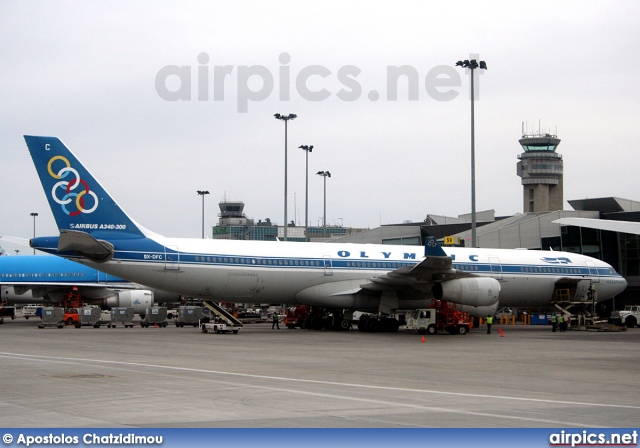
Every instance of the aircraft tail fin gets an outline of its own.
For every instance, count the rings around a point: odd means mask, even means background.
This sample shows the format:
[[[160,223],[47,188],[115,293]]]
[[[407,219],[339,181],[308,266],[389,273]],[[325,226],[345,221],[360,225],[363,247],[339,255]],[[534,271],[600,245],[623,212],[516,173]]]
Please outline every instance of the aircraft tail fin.
[[[73,230],[85,232],[96,238],[141,238],[151,233],[128,216],[61,140],[55,137],[31,136],[24,136],[27,145],[57,224],[60,231]]]
[[[428,236],[424,239],[425,247],[425,257],[447,257],[447,255],[437,241],[434,236]]]

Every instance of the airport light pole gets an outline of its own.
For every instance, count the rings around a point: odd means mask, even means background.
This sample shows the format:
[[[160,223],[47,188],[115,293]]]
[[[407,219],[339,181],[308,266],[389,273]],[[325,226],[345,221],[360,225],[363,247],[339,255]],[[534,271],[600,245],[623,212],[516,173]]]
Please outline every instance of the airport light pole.
[[[284,190],[284,222],[283,237],[284,241],[287,241],[287,228],[288,224],[287,217],[287,127],[288,121],[297,118],[297,114],[282,115],[277,113],[273,116],[279,120],[283,120],[285,124],[285,159]]]
[[[312,153],[313,145],[310,146],[306,145],[302,145],[298,147],[304,150],[306,154],[306,173],[305,180],[306,178],[305,197],[305,241],[309,241],[308,228],[308,156],[311,151]]]
[[[323,225],[323,237],[326,238],[326,181],[327,177],[331,177],[331,173],[328,171],[320,171],[316,174],[324,177],[324,204]]]
[[[210,194],[210,192],[205,190],[198,190],[197,193],[198,195],[202,196],[202,239],[204,239],[204,196]]]
[[[38,213],[34,212],[33,212],[29,215],[33,217],[33,236],[35,240],[36,234],[36,219],[35,219],[38,215]],[[33,254],[35,255],[35,247],[33,250]]]
[[[476,248],[476,209],[475,186],[475,141],[474,118],[474,70],[479,68],[480,69],[486,70],[487,68],[485,61],[480,61],[479,63],[474,59],[471,60],[457,61],[455,65],[471,70],[470,84],[471,104],[471,214],[472,218],[471,237],[471,247]]]

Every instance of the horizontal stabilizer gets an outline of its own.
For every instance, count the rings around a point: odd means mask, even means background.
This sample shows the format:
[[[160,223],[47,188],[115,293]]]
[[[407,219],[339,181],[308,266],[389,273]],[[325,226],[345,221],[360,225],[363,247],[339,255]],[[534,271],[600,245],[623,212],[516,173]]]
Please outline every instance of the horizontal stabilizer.
[[[58,251],[62,252],[69,251],[74,251],[94,262],[104,262],[108,261],[113,257],[114,251],[114,246],[109,242],[102,240],[98,240],[85,232],[70,230],[62,230],[59,240],[58,247]]]
[[[0,241],[6,241],[6,242],[26,247],[30,247],[29,240],[30,239],[8,236],[0,236]]]

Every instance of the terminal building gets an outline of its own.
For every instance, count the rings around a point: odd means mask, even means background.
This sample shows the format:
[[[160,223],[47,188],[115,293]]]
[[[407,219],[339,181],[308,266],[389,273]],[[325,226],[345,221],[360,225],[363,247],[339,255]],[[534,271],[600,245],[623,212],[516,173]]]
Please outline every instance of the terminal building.
[[[219,205],[220,211],[218,224],[212,228],[212,239],[219,239],[274,241],[284,239],[284,228],[271,222],[270,218],[256,222],[252,219],[246,217],[244,210],[245,204],[241,201],[221,201]],[[290,223],[287,228],[287,241],[297,241],[301,242],[308,241],[314,242],[329,241],[333,239],[348,236],[367,229],[359,229],[347,228],[340,226],[311,226],[307,228]]]

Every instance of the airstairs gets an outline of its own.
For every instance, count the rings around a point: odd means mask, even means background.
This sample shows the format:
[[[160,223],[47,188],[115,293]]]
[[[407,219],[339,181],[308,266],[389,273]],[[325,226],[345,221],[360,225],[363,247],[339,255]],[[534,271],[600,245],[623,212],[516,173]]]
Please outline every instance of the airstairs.
[[[234,327],[242,327],[243,323],[235,317],[224,308],[217,303],[212,301],[203,301],[203,305],[209,309],[213,313],[218,316],[226,322],[229,326]]]

